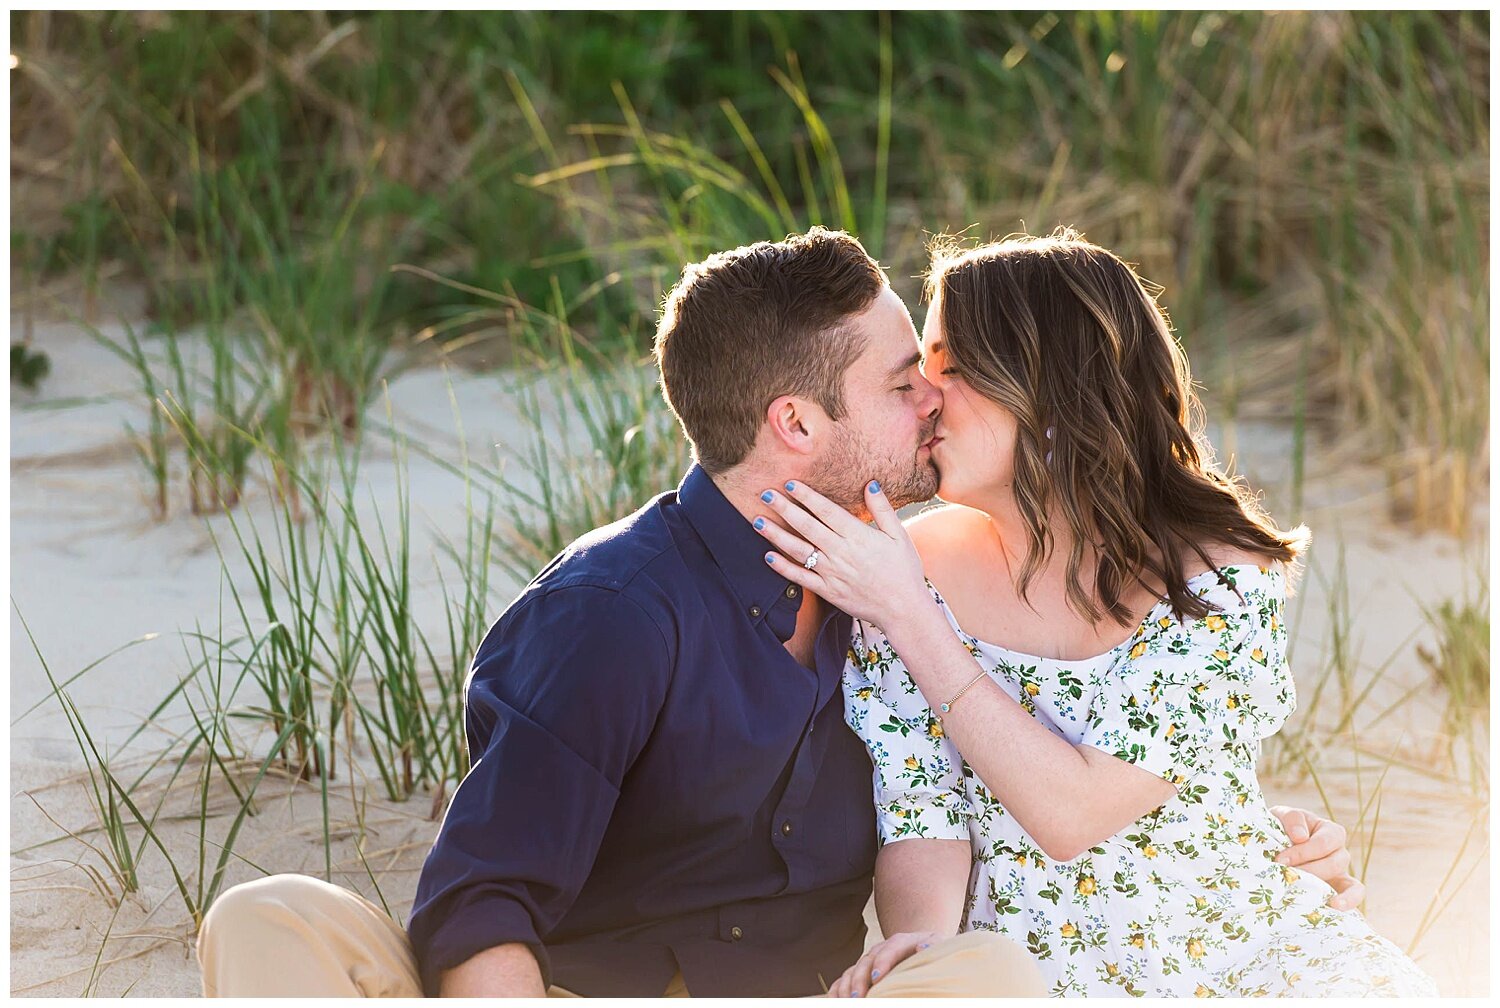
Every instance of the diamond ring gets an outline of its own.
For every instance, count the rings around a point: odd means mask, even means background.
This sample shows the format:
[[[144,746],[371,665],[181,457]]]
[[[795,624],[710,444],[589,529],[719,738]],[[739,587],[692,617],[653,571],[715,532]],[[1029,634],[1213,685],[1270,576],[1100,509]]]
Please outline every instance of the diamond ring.
[[[817,565],[821,555],[815,548],[805,561],[803,565],[806,569],[813,570]]]

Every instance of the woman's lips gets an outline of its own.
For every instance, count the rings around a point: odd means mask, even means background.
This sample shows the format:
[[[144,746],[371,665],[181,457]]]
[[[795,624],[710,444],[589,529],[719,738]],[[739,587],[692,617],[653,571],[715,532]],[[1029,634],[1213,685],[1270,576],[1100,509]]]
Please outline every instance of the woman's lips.
[[[930,451],[934,449],[937,445],[943,441],[942,437],[936,436],[924,443],[921,447],[928,449]]]

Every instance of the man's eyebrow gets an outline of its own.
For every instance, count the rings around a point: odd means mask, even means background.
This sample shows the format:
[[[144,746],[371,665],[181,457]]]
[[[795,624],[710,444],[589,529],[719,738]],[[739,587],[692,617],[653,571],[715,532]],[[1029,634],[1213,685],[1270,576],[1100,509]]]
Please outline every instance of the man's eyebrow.
[[[892,368],[888,373],[886,377],[887,381],[893,380],[920,362],[922,357],[921,352],[913,353],[913,354]]]
[[[942,340],[937,340],[930,345],[924,347],[924,353],[928,356],[941,352],[943,348],[944,344]]]

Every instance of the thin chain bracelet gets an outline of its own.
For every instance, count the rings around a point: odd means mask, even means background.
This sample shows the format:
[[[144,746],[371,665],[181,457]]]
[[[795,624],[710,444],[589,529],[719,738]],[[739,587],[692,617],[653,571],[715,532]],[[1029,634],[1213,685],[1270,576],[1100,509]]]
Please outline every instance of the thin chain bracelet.
[[[942,715],[950,712],[952,705],[958,701],[972,686],[986,676],[986,672],[981,670],[975,677],[947,702],[939,705],[939,715],[938,720],[942,722]]]

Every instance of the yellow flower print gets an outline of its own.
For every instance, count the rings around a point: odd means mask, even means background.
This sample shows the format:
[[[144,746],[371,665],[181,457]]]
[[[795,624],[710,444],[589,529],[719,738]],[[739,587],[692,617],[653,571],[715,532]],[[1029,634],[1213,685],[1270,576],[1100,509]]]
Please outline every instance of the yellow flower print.
[[[1238,841],[1242,846],[1247,844],[1252,835],[1250,830],[1246,829],[1240,832],[1237,837]]]
[[[1196,896],[1194,898],[1196,910],[1197,909],[1201,910],[1206,908],[1208,904],[1206,897],[1200,896]]]
[[[907,756],[904,762],[909,769],[919,769],[920,765],[919,761],[913,756]]]
[[[1158,856],[1158,850],[1152,845],[1147,844],[1142,850],[1143,855],[1148,859],[1152,859]]]
[[[878,662],[878,655],[875,649],[871,649],[867,652],[866,659],[867,663],[872,665]]]
[[[944,737],[944,732],[941,723],[935,719],[929,721],[928,733],[931,738],[940,738]]]
[[[1270,619],[1269,629],[1274,633],[1279,629],[1279,621],[1277,616],[1273,614]]]
[[[847,660],[859,664],[860,660],[858,655],[854,648],[850,646],[846,655]]]
[[[909,818],[912,814],[910,809],[902,808],[896,808],[892,810],[894,815],[901,819]]]
[[[1226,626],[1226,622],[1223,616],[1216,615],[1209,615],[1205,618],[1205,622],[1209,630],[1216,632],[1220,632],[1224,630]]]
[[[1111,977],[1115,977],[1119,975],[1118,965],[1114,963],[1106,963],[1105,965],[1106,973]]]
[[[1021,866],[1025,866],[1028,862],[1027,856],[1024,852],[1016,855],[1014,861]]]
[[[1138,932],[1131,935],[1129,940],[1131,945],[1139,949],[1143,949],[1145,944],[1145,937],[1143,933]]]
[[[1226,706],[1230,709],[1236,709],[1238,706],[1238,699],[1234,694],[1230,694],[1226,701]]]
[[[1322,919],[1321,911],[1315,910],[1303,916],[1311,924],[1317,925]]]
[[[1214,991],[1200,983],[1195,990],[1195,997],[1204,998],[1217,996]]]
[[[1194,689],[1196,693],[1201,694],[1207,690],[1207,686],[1206,683],[1201,683],[1201,682],[1195,685]]]
[[[1065,938],[1072,938],[1077,936],[1079,932],[1076,926],[1071,922],[1065,922],[1060,929],[1061,936]]]
[[[874,689],[868,686],[866,687],[862,687],[856,691],[856,695],[860,700],[868,699],[873,695]]]
[[[1264,650],[1258,647],[1252,650],[1251,656],[1252,660],[1262,665],[1266,664],[1266,658]]]
[[[1045,859],[1040,855],[1033,855],[1033,865],[1038,869],[1045,867]]]
[[[1201,940],[1196,938],[1188,940],[1186,949],[1189,956],[1194,959],[1202,959],[1206,954],[1206,948]]]
[[[1223,662],[1228,660],[1230,656],[1228,651],[1223,648],[1218,648],[1213,652],[1213,656],[1220,661]]]
[[[1235,800],[1237,804],[1242,806],[1245,805],[1248,796],[1244,793],[1240,793],[1235,796]]]
[[[1289,944],[1284,947],[1284,950],[1288,953],[1295,954],[1301,952],[1301,946],[1294,944]]]
[[[1092,895],[1096,892],[1097,887],[1094,877],[1089,875],[1081,875],[1076,882],[1075,888],[1078,893],[1085,896]]]
[[[1028,682],[1024,685],[1024,689],[1027,694],[1034,697],[1040,693],[1040,689],[1038,685],[1034,683]]]
[[[1132,648],[1129,654],[1131,659],[1138,659],[1144,655],[1147,647],[1146,642],[1141,641]]]
[[[1164,630],[1170,628],[1174,621],[1169,617],[1163,617],[1158,620],[1157,625]]]
[[[1288,865],[1281,868],[1281,876],[1284,882],[1289,884],[1297,882],[1298,874],[1296,870]]]
[[[1177,727],[1175,723],[1169,724],[1163,738],[1171,738],[1176,733]]]

